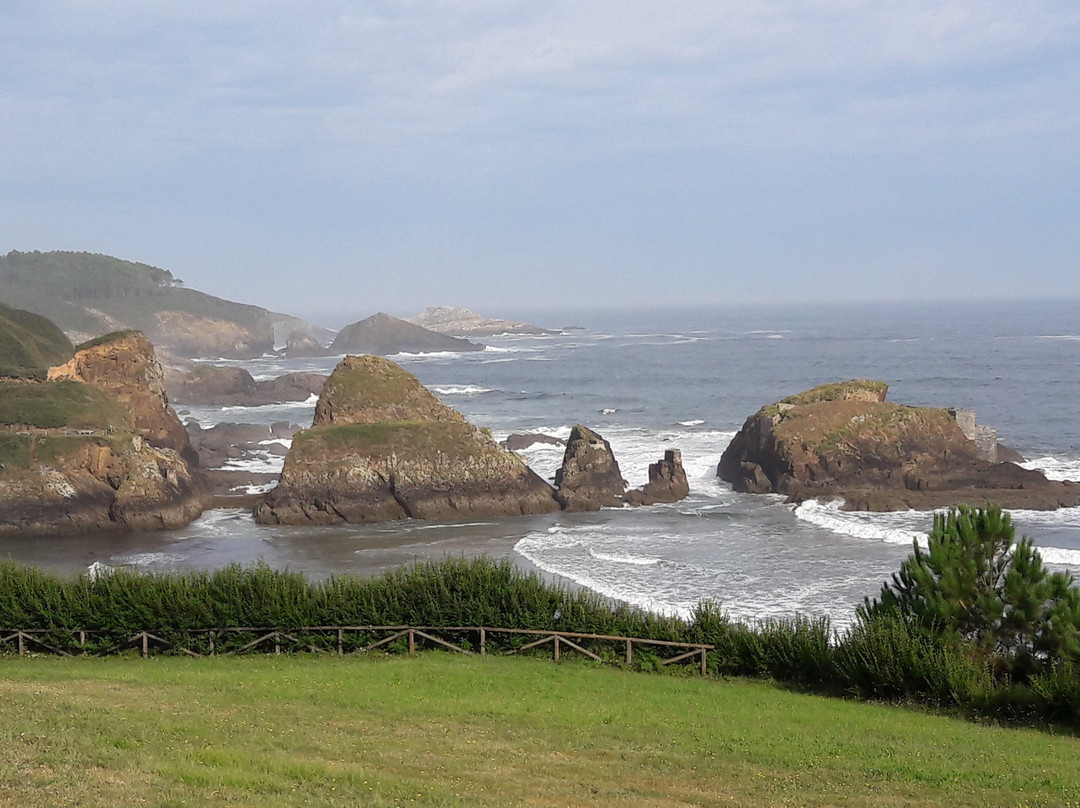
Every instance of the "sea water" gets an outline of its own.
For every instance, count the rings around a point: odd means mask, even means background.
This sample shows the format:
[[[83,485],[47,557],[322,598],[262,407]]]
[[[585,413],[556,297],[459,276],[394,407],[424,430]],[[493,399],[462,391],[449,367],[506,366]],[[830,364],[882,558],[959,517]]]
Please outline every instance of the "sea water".
[[[1035,467],[1058,479],[1080,479],[1080,376],[1080,315],[1075,301],[990,303],[963,303],[533,314],[541,326],[580,325],[559,335],[489,337],[485,352],[394,356],[396,360],[475,424],[491,428],[497,439],[528,431],[563,438],[580,422],[607,437],[629,485],[644,484],[648,466],[670,448],[680,448],[691,487],[690,497],[677,504],[447,524],[418,522],[312,528],[259,526],[243,511],[212,511],[181,531],[5,541],[0,552],[22,561],[65,570],[127,565],[153,570],[209,567],[259,561],[315,576],[372,571],[417,559],[482,553],[510,557],[522,566],[647,609],[686,616],[701,599],[717,601],[733,617],[749,620],[803,614],[828,616],[837,630],[851,622],[857,604],[876,594],[931,525],[931,512],[861,513],[814,501],[792,506],[778,496],[737,494],[715,476],[721,454],[746,417],[767,403],[818,384],[860,377],[886,381],[891,401],[913,405],[969,407]],[[1079,508],[1047,512],[1013,512],[1018,531],[1031,536],[1052,568],[1080,567],[1080,512]],[[267,407],[181,407],[205,428],[221,421],[310,423],[315,399]],[[296,371],[329,372],[341,357],[292,360],[269,357],[242,363],[258,380]],[[534,470],[551,481],[561,461],[562,447],[536,443],[523,453]],[[253,463],[260,470],[280,468],[281,457],[268,453]]]

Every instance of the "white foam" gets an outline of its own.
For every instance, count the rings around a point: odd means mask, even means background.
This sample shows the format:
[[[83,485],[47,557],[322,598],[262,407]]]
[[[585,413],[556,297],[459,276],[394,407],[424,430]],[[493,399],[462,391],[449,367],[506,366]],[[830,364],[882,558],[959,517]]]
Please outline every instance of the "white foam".
[[[1066,334],[1062,335],[1040,335],[1036,336],[1037,339],[1074,341],[1080,341],[1080,335],[1073,335]]]
[[[836,500],[825,503],[810,499],[794,508],[797,519],[828,529],[838,534],[909,546],[916,542],[925,549],[928,543],[928,530],[932,527],[934,511],[869,512],[840,510],[844,501]],[[1080,508],[1064,508],[1055,510],[1014,510],[1008,511],[1019,539],[1027,530],[1038,529],[1050,531],[1061,528],[1080,530]],[[1045,563],[1066,566],[1080,566],[1080,550],[1035,544]]]
[[[468,384],[433,385],[428,388],[438,395],[475,396],[495,392],[492,388],[489,388]]]
[[[278,409],[304,409],[313,408],[318,401],[319,396],[313,393],[306,399],[302,401],[295,401],[252,406],[232,405],[220,407],[220,412],[237,412],[241,411],[255,413],[263,410]]]
[[[603,415],[610,415],[614,414],[618,412],[618,408],[604,408],[599,412]]]
[[[87,574],[90,581],[96,581],[106,576],[114,571],[114,568],[99,561],[95,561],[87,567]]]
[[[291,448],[292,442],[292,438],[274,438],[261,441],[257,444],[263,446],[268,446],[276,444],[283,446],[287,449]]]
[[[258,473],[280,474],[284,466],[285,456],[273,455],[266,453],[254,452],[246,458],[230,458],[222,466],[211,470],[224,471],[244,471]]]
[[[543,571],[566,578],[605,597],[609,597],[658,614],[689,617],[696,602],[679,598],[676,593],[640,580],[634,570],[646,571],[657,565],[638,565],[606,561],[593,555],[590,563],[589,545],[599,537],[596,531],[590,528],[578,529],[556,526],[543,533],[531,534],[518,541],[513,549]],[[609,554],[627,557],[625,553]]]
[[[823,503],[817,500],[806,500],[794,509],[796,518],[843,535],[876,540],[892,544],[912,545],[916,541],[925,548],[927,541],[927,533],[921,526],[932,524],[932,513],[921,511],[880,512],[842,511],[843,499]]]
[[[659,563],[660,559],[656,557],[644,556],[640,556],[629,554],[605,553],[589,548],[588,552],[590,556],[598,560],[621,564],[627,564],[635,566],[651,566]]]
[[[1067,459],[1045,456],[1020,463],[1021,467],[1041,471],[1049,480],[1080,480],[1080,459]]]
[[[678,425],[683,426],[689,427],[694,426],[699,426],[705,424],[705,420],[701,419],[692,419],[694,420],[682,421],[678,422]]]

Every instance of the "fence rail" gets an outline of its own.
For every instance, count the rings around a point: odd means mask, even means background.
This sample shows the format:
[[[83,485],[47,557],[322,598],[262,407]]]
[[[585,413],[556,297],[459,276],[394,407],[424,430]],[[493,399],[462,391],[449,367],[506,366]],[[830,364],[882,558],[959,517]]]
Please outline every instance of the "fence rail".
[[[188,630],[182,638],[167,639],[145,630],[117,640],[114,632],[64,629],[0,630],[0,652],[15,650],[20,658],[36,652],[60,656],[106,656],[137,649],[145,659],[153,652],[207,657],[254,653],[308,652],[338,654],[361,654],[380,649],[389,652],[405,650],[413,656],[419,647],[433,647],[468,655],[487,655],[490,645],[497,645],[493,652],[509,656],[551,644],[553,660],[559,661],[570,650],[602,663],[633,665],[636,649],[650,648],[661,666],[696,661],[702,675],[707,675],[707,656],[713,645],[553,630],[500,628],[477,626],[303,626],[286,629],[269,627],[226,627]],[[602,652],[617,646],[618,654]]]

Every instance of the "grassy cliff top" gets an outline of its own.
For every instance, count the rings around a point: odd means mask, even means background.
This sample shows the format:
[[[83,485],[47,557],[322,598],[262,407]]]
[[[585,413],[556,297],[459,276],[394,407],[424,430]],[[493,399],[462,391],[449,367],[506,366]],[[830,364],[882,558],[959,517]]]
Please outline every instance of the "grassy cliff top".
[[[463,423],[464,419],[460,414],[440,401],[411,374],[390,360],[376,356],[346,356],[327,380],[316,408],[314,424],[372,424],[381,422],[420,421]]]
[[[321,425],[298,433],[293,440],[293,452],[299,456],[318,458],[352,454],[360,456],[388,457],[394,455],[406,461],[418,458],[432,459],[441,456],[448,461],[456,461],[484,454],[502,454],[496,443],[478,440],[476,430],[467,423],[453,423],[422,421],[389,421],[366,424]]]
[[[42,429],[89,429],[98,430],[130,428],[130,417],[123,406],[106,392],[85,383],[65,380],[50,382],[0,382],[0,426],[24,426]]]
[[[884,401],[889,386],[884,382],[865,379],[856,379],[842,382],[822,384],[808,390],[783,398],[780,403],[798,406],[831,401],[846,400]]]
[[[0,304],[0,376],[20,378],[44,379],[48,367],[66,362],[74,353],[74,348],[59,327],[41,315]]]
[[[148,332],[152,331],[159,311],[174,310],[238,323],[250,327],[265,323],[269,329],[269,314],[260,307],[231,302],[195,290],[183,288],[182,282],[165,269],[99,254],[63,251],[41,252],[12,252],[0,257],[0,297],[15,305],[46,316],[67,331],[94,333],[101,330],[102,318],[91,311],[103,313],[121,324]]]

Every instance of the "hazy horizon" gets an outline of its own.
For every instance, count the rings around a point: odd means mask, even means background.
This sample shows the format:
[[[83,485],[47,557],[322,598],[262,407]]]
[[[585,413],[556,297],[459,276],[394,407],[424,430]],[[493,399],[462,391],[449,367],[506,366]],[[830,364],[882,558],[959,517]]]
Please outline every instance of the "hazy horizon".
[[[1005,4],[831,0],[712,4],[456,2],[418,6],[329,0],[315,7],[292,0],[150,4],[121,0],[13,0],[0,7],[0,252],[64,249],[101,253],[166,268],[193,288],[287,313],[356,319],[378,311],[412,317],[428,305],[458,304],[485,314],[584,307],[721,306],[898,300],[1080,298],[1080,6],[1060,0]]]

